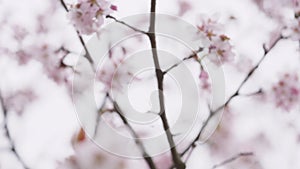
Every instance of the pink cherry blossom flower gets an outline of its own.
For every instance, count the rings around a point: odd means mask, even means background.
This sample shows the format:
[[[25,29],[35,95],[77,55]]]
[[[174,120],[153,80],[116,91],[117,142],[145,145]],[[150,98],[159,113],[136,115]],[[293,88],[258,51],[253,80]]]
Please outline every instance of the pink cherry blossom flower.
[[[295,105],[299,104],[300,98],[300,87],[298,75],[286,73],[282,76],[281,77],[278,82],[274,84],[270,92],[270,99],[275,103],[276,107],[280,108],[286,111],[290,111],[292,107],[297,106]]]
[[[230,38],[225,35],[221,32],[222,25],[218,23],[215,19],[207,18],[205,16],[201,19],[201,23],[202,24],[198,25],[199,35],[200,38],[204,47],[208,49],[208,53],[206,54],[210,60],[214,63],[218,65],[220,65],[224,63],[232,61],[234,57],[234,53],[232,51],[232,46],[229,41],[230,41]]]
[[[71,21],[71,22],[81,34],[86,34],[88,35],[99,31],[100,27],[103,25],[104,21],[104,17],[110,14],[115,10],[117,10],[117,8],[115,5],[111,5],[109,1],[103,0],[79,0],[77,4],[71,6],[70,12],[69,13],[69,17]]]
[[[229,42],[229,38],[228,37],[224,35],[220,35],[220,36],[212,38],[211,44],[209,47],[209,57],[215,64],[219,65],[223,63],[230,62],[232,61],[234,57],[234,53],[232,51],[232,46]]]

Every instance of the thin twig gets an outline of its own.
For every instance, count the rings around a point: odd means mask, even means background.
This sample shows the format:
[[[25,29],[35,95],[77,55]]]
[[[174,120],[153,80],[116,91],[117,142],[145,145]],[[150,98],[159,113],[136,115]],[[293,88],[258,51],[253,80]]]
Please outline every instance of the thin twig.
[[[196,148],[196,143],[200,138],[205,128],[208,124],[211,119],[221,110],[227,106],[232,100],[234,98],[240,95],[240,91],[241,89],[250,78],[253,74],[258,68],[269,53],[276,45],[281,39],[286,39],[282,36],[279,36],[273,44],[267,49],[265,45],[263,45],[264,53],[262,57],[259,61],[249,72],[239,86],[235,92],[229,97],[225,103],[214,110],[210,110],[210,113],[208,117],[203,124],[197,136],[192,142],[181,154],[182,157],[187,151],[194,148],[195,146]]]
[[[164,74],[160,67],[158,56],[156,38],[155,30],[156,14],[156,0],[151,0],[151,9],[150,24],[148,34],[147,34],[151,44],[153,61],[155,66],[155,70],[157,82],[159,93],[160,116],[161,119],[163,124],[164,129],[166,133],[167,139],[171,150],[172,158],[176,168],[179,169],[185,169],[186,167],[185,163],[181,160],[181,158],[178,153],[176,148],[172,133],[171,133],[170,129],[165,110],[165,104],[163,90],[163,84]]]
[[[201,46],[198,50],[194,51],[193,52],[193,53],[186,57],[181,60],[168,68],[164,71],[162,72],[165,74],[167,73],[181,64],[185,61],[196,57],[199,52],[203,51],[203,49]]]
[[[85,51],[85,55],[84,56],[88,61],[91,65],[93,70],[94,70],[94,61],[90,54],[84,41],[79,31],[76,29],[76,32],[81,44],[82,44],[83,47]],[[64,1],[65,0],[60,0],[60,1],[62,5],[66,11],[67,12],[69,12],[69,10],[67,6]]]
[[[98,111],[97,112],[96,123],[94,132],[93,137],[95,139],[97,135],[100,121],[101,117],[101,116],[103,113],[103,109],[106,103],[108,97],[108,93],[106,93],[104,98],[103,99],[102,103]]]
[[[106,18],[111,19],[112,19],[116,22],[126,26],[127,27],[135,31],[143,34],[147,34],[147,32],[139,29],[126,23],[126,22],[119,20],[113,16],[109,15],[107,15]]]
[[[115,112],[118,114],[122,121],[129,130],[131,134],[135,140],[135,141],[137,145],[140,149],[142,153],[144,159],[147,163],[150,168],[151,169],[156,169],[155,163],[153,161],[152,157],[148,154],[142,141],[140,140],[138,135],[128,121],[124,116],[122,111],[117,102],[112,99],[108,94],[107,97],[113,104]]]
[[[245,153],[240,153],[230,158],[225,160],[222,162],[220,162],[220,163],[213,166],[212,169],[215,169],[219,167],[223,166],[236,160],[242,157],[251,156],[255,155],[254,154],[253,152],[243,152]]]
[[[264,90],[260,89],[258,91],[250,93],[239,93],[239,96],[248,97],[258,95],[263,93],[263,91]]]
[[[29,169],[29,168],[25,163],[21,157],[16,149],[15,143],[14,142],[11,136],[11,134],[9,130],[7,121],[8,115],[7,110],[4,104],[4,100],[0,94],[0,100],[3,113],[3,119],[5,134],[9,142],[11,147],[10,148],[10,149],[15,156],[23,167],[25,169]]]

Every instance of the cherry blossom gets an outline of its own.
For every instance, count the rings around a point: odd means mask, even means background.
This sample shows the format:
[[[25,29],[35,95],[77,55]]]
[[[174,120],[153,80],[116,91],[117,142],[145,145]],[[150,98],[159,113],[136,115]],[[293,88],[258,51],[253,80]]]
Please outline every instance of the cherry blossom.
[[[234,57],[234,54],[232,50],[232,46],[229,41],[230,39],[229,37],[221,33],[220,34],[222,26],[214,19],[208,18],[203,17],[201,21],[202,22],[198,27],[199,32],[198,32],[203,44],[208,50],[207,57],[213,62],[218,65],[228,62],[232,61]]]
[[[269,94],[272,102],[273,101],[275,103],[276,107],[280,108],[286,111],[289,111],[295,106],[299,103],[300,99],[300,89],[299,78],[297,74],[291,74],[287,73],[283,75],[282,75],[277,83],[274,84]]]
[[[212,55],[209,57],[214,63],[218,64],[227,63],[225,62],[230,62],[232,61],[234,57],[234,53],[232,51],[232,46],[229,42],[229,38],[228,37],[224,35],[220,35],[220,36],[213,38],[212,41],[211,45],[209,47],[209,55]]]
[[[105,0],[79,0],[77,4],[71,6],[70,12],[69,13],[69,17],[71,21],[71,22],[77,29],[81,34],[86,34],[88,35],[99,31],[100,27],[103,25],[104,21],[104,17],[110,14],[115,10],[117,10],[117,8],[115,5],[111,5],[111,3]]]

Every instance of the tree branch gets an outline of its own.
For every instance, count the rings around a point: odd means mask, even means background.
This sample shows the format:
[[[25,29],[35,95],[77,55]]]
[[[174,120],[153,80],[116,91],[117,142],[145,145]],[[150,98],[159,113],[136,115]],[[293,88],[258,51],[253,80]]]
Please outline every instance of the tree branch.
[[[3,114],[3,119],[5,134],[8,140],[11,147],[10,148],[10,149],[20,163],[23,167],[25,169],[29,169],[29,168],[25,163],[21,157],[16,149],[16,147],[10,133],[8,126],[7,120],[8,116],[7,112],[8,112],[4,104],[4,100],[2,96],[0,94],[0,100],[2,108]]]
[[[213,166],[212,169],[215,169],[219,167],[223,166],[236,160],[242,157],[251,156],[252,156],[255,154],[251,152],[246,152],[244,153],[240,153],[228,159],[227,159],[220,163]]]
[[[103,97],[103,101],[98,111],[97,112],[96,123],[94,132],[93,137],[95,139],[97,135],[98,131],[99,124],[101,117],[101,116],[104,112],[103,113],[103,109],[106,103],[107,99],[109,95],[110,94],[106,93],[104,99]]]
[[[241,89],[245,84],[253,75],[253,74],[259,67],[263,61],[269,53],[276,45],[280,40],[285,39],[283,36],[279,36],[273,44],[267,49],[265,45],[263,45],[264,53],[262,57],[259,61],[249,72],[239,86],[235,92],[229,97],[225,103],[214,110],[210,110],[210,113],[208,117],[203,124],[197,136],[193,141],[181,154],[181,156],[182,156],[191,149],[195,148],[196,147],[196,143],[200,138],[203,132],[205,127],[207,126],[209,122],[212,118],[216,114],[221,110],[227,106],[232,100],[234,98],[240,95],[240,91]]]
[[[153,61],[154,61],[155,69],[156,76],[159,93],[160,116],[161,119],[163,124],[164,130],[165,130],[169,145],[171,150],[172,158],[176,168],[179,169],[184,169],[186,168],[185,163],[183,163],[177,151],[173,137],[171,132],[170,129],[166,115],[165,109],[163,85],[164,74],[160,67],[158,56],[156,38],[155,30],[156,14],[156,0],[151,0],[151,9],[150,24],[148,34],[147,34],[151,44]]]
[[[143,34],[147,34],[148,33],[135,27],[130,25],[123,21],[119,20],[113,16],[109,15],[107,15],[106,18],[111,19],[112,19],[116,22],[121,24],[135,31]]]
[[[84,41],[79,31],[76,29],[76,32],[81,44],[82,44],[83,47],[85,51],[85,55],[84,56],[88,61],[91,65],[93,70],[94,70],[94,62],[90,54]],[[69,10],[67,6],[64,1],[65,0],[60,0],[60,1],[62,5],[66,11],[67,12],[69,12]]]
[[[131,134],[134,138],[137,145],[140,149],[142,153],[144,159],[147,163],[150,168],[151,169],[156,169],[155,163],[154,163],[152,158],[151,157],[146,151],[145,147],[142,142],[139,138],[138,134],[137,134],[133,128],[129,123],[127,119],[123,116],[123,113],[121,109],[117,103],[117,102],[112,99],[108,94],[107,96],[108,98],[113,104],[115,112],[118,114],[122,121],[129,130]]]
[[[203,51],[203,49],[201,46],[198,50],[194,51],[193,52],[193,53],[188,56],[184,58],[180,61],[171,66],[164,71],[162,72],[165,74],[167,73],[178,66],[185,61],[196,57],[199,52]]]

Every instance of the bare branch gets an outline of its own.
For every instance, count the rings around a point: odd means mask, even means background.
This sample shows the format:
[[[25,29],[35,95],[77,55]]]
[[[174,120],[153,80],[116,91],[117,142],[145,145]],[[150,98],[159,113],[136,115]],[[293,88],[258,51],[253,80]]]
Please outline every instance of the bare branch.
[[[127,119],[123,116],[123,113],[117,102],[112,99],[108,94],[107,96],[108,98],[113,104],[115,112],[118,114],[122,121],[127,127],[129,130],[131,134],[134,138],[137,145],[140,149],[142,153],[144,159],[147,163],[150,168],[152,169],[156,169],[155,163],[153,161],[151,157],[146,151],[145,147],[142,141],[140,140],[138,135],[133,128],[129,123]]]
[[[106,18],[111,19],[112,19],[116,22],[126,26],[127,27],[135,31],[143,34],[147,34],[147,32],[139,29],[126,23],[126,22],[119,20],[113,16],[109,15],[107,15]]]
[[[108,96],[109,96],[108,93],[106,93],[104,98],[103,99],[102,103],[98,111],[97,112],[96,122],[93,138],[95,139],[97,135],[100,121],[101,117],[101,116],[104,112],[103,113],[103,109],[106,103]]]
[[[220,163],[213,166],[212,169],[215,169],[219,167],[223,166],[236,160],[242,157],[251,156],[252,156],[255,154],[251,152],[243,152],[245,153],[240,153],[230,158],[225,160],[222,162],[220,162]]]
[[[170,67],[168,68],[164,71],[162,72],[165,74],[167,73],[181,64],[185,61],[196,57],[199,52],[203,51],[203,49],[201,46],[198,50],[194,51],[193,52],[193,53],[188,56],[184,58],[180,61],[176,63]]]
[[[155,30],[156,14],[156,0],[151,0],[151,9],[150,24],[148,34],[147,34],[151,44],[152,51],[152,55],[155,67],[156,70],[155,70],[157,82],[159,94],[160,115],[160,117],[162,121],[164,129],[165,130],[169,145],[171,150],[172,158],[176,168],[179,169],[185,169],[186,167],[185,163],[181,160],[181,158],[178,153],[176,148],[172,133],[171,133],[170,129],[165,110],[165,103],[163,91],[163,84],[164,74],[160,67],[158,56],[156,38]]]
[[[8,116],[8,111],[5,106],[4,104],[4,100],[0,92],[0,100],[3,113],[3,119],[5,134],[8,140],[11,147],[10,146],[10,151],[12,151],[12,152],[23,167],[25,169],[29,169],[29,168],[25,163],[21,157],[16,149],[16,147],[12,137],[11,136],[8,126],[7,120]]]

